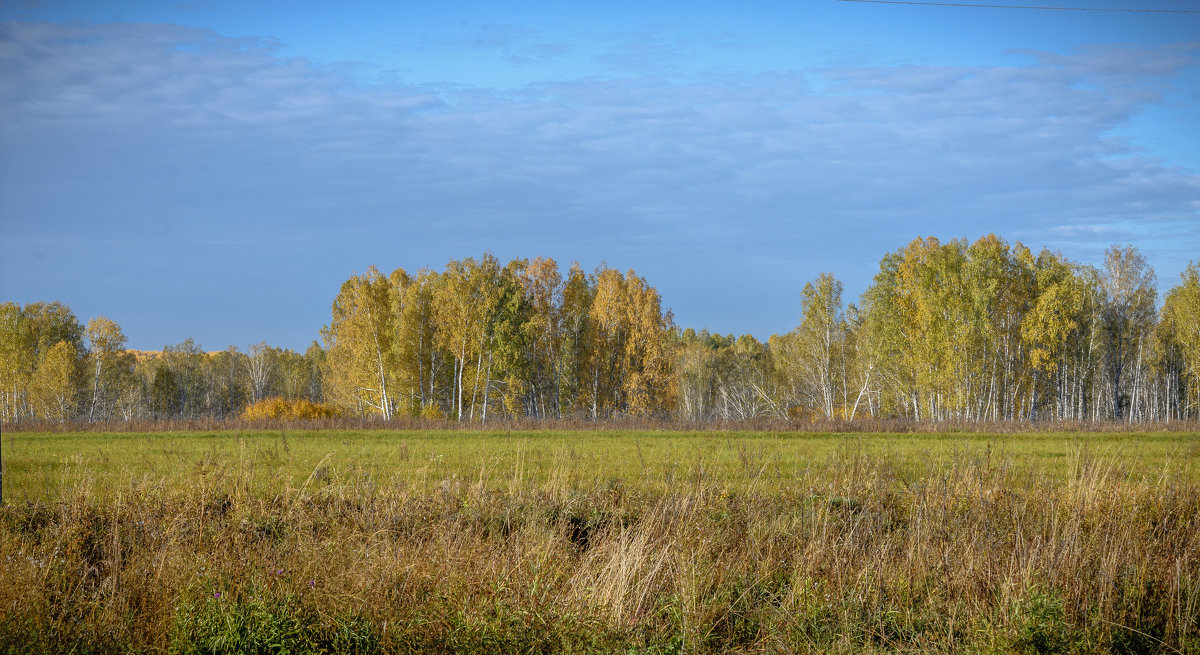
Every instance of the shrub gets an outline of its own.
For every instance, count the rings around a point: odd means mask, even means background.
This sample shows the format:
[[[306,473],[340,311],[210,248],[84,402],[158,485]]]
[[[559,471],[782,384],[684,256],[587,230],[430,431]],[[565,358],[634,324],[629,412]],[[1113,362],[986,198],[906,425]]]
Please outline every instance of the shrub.
[[[250,405],[244,410],[243,418],[250,420],[272,420],[295,421],[315,420],[335,418],[341,414],[335,407],[322,403],[314,403],[306,399],[288,400],[282,398],[274,397],[264,399]]]
[[[379,651],[379,639],[376,628],[370,621],[354,614],[322,616],[315,609],[306,607],[293,596],[274,597],[263,589],[251,589],[249,593],[227,600],[217,595],[199,606],[184,603],[177,607],[172,630],[170,650],[181,654],[212,655],[227,653],[363,653]]]
[[[420,418],[428,420],[437,420],[444,419],[445,415],[441,409],[436,405],[431,404],[422,408],[419,413]]]
[[[1017,600],[1014,606],[1016,617],[1015,629],[1016,633],[1013,642],[1013,651],[1040,655],[1064,652],[1071,641],[1069,628],[1064,618],[1063,599],[1053,592],[1034,586],[1029,589],[1025,598]]]

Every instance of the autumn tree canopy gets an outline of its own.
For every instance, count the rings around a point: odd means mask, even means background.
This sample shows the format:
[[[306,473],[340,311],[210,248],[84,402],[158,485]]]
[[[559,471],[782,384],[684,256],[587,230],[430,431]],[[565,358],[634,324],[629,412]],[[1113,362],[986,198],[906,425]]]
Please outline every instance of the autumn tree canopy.
[[[796,328],[763,340],[678,327],[655,287],[633,270],[567,268],[543,257],[502,262],[490,254],[448,262],[442,270],[395,270],[386,275],[374,266],[345,280],[330,307],[330,322],[304,353],[260,343],[208,352],[190,339],[149,352],[127,350],[124,330],[108,316],[82,322],[62,302],[0,303],[0,422],[241,416],[248,407],[314,407],[308,416],[346,415],[389,420],[414,416],[480,423],[517,417],[602,419],[624,416],[693,420],[905,418],[926,421],[1098,420],[1159,421],[1200,417],[1200,264],[1192,262],[1158,304],[1154,269],[1133,246],[1112,246],[1099,268],[989,235],[975,241],[920,238],[882,257],[873,282],[855,303],[845,302],[842,282],[831,272],[797,283]]]

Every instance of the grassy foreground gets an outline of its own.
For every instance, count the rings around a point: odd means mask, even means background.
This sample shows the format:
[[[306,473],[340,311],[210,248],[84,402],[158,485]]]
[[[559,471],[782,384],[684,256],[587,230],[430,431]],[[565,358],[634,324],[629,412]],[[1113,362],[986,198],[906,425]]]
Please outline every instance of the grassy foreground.
[[[1200,652],[1200,436],[1194,434],[1038,435],[846,435],[638,432],[265,432],[3,435],[6,506],[0,509],[0,650],[7,652],[869,652]]]

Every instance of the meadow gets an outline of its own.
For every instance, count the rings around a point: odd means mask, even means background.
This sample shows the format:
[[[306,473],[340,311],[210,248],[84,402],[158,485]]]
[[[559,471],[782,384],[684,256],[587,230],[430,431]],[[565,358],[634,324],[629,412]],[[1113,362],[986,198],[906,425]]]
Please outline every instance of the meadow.
[[[1200,652],[1200,436],[1194,433],[1032,434],[842,434],[640,431],[241,430],[237,431],[133,433],[4,433],[4,507],[0,509],[0,652],[546,652],[954,652],[999,653]]]

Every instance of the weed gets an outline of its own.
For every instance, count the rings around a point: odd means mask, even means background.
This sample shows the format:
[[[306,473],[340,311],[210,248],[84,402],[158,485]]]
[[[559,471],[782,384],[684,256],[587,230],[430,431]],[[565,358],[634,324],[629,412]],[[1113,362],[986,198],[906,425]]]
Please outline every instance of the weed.
[[[177,653],[492,652],[1022,652],[1026,653],[1191,652],[1200,644],[1200,474],[1194,461],[1173,458],[1194,435],[1096,437],[919,435],[876,437],[826,435],[561,433],[493,434],[478,432],[289,433],[22,436],[19,449],[5,450],[10,503],[0,509],[0,652],[173,652]],[[44,474],[41,467],[54,461],[70,464]]]

